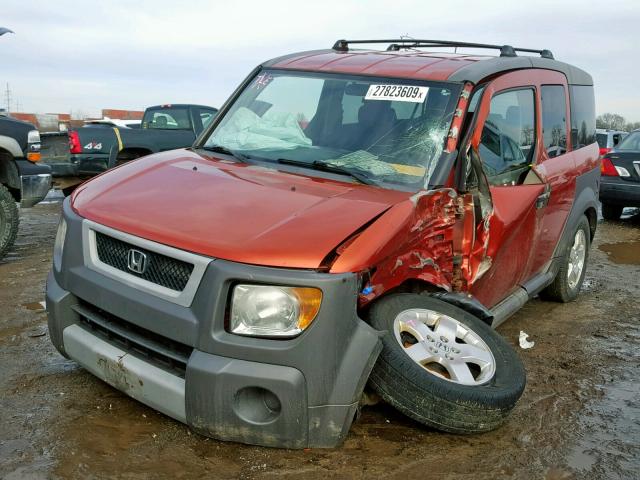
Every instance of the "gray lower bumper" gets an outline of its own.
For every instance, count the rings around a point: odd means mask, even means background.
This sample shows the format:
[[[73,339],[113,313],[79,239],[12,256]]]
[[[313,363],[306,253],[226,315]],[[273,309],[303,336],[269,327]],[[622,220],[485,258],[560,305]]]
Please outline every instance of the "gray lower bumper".
[[[185,391],[185,380],[160,369],[99,338],[80,326],[75,324],[67,327],[63,331],[63,341],[65,350],[68,356],[80,364],[96,376],[135,399],[181,422],[186,422],[185,403],[184,399]]]
[[[44,174],[24,175],[20,177],[21,183],[21,206],[24,208],[28,208],[33,206],[45,198],[51,187],[51,174]]]

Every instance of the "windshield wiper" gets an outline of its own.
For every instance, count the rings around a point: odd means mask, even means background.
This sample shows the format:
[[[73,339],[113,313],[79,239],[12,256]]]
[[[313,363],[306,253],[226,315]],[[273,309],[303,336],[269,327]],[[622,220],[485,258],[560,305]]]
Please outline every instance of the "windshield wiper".
[[[282,164],[286,164],[303,167],[326,172],[335,173],[352,177],[360,183],[368,185],[376,184],[373,180],[367,176],[356,171],[340,166],[335,166],[320,160],[317,160],[313,162],[306,162],[281,158],[276,161]]]
[[[247,161],[247,157],[235,151],[223,146],[219,145],[213,145],[211,146],[200,146],[201,149],[212,152],[217,153],[225,154],[233,157],[237,160],[241,162],[246,163]]]

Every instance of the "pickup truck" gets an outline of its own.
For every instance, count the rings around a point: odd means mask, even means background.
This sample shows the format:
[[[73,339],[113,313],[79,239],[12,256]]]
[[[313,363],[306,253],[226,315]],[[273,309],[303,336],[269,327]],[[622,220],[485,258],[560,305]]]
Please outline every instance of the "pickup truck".
[[[40,163],[40,134],[34,125],[5,116],[0,114],[0,259],[13,244],[18,233],[19,213],[16,203],[19,202],[21,206],[25,208],[33,206],[45,197],[50,188],[51,182],[51,170],[49,166]]]
[[[67,194],[85,179],[96,175],[115,166],[149,154],[191,146],[197,137],[215,116],[218,110],[209,106],[186,104],[167,104],[146,108],[140,128],[126,128],[89,125],[70,131],[68,135],[70,156],[68,160],[51,162],[55,183]]]

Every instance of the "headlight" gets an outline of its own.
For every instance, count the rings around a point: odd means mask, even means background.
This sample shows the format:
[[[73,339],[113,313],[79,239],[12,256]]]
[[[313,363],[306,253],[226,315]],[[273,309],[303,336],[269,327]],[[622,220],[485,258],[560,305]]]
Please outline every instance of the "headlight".
[[[53,256],[53,264],[56,271],[60,271],[62,266],[62,259],[64,243],[67,229],[67,225],[65,219],[62,217],[59,223],[54,245]]]
[[[298,335],[310,325],[317,315],[322,299],[322,291],[316,288],[275,286],[245,285],[237,285],[233,291],[229,325],[231,333],[250,336],[263,336],[292,337]]]
[[[38,130],[32,130],[28,132],[27,137],[27,142],[30,144],[40,144],[41,140],[40,134]]]

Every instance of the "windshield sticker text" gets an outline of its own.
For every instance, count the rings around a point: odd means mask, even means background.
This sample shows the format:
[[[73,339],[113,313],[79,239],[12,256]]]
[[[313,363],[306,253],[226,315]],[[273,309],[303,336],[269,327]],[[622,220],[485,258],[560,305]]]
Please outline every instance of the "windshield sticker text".
[[[429,87],[398,85],[371,85],[368,90],[364,100],[377,100],[398,101],[418,103],[423,103],[426,98]]]

